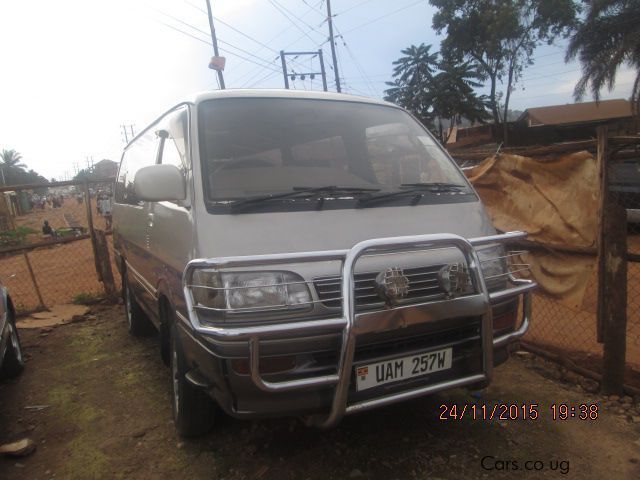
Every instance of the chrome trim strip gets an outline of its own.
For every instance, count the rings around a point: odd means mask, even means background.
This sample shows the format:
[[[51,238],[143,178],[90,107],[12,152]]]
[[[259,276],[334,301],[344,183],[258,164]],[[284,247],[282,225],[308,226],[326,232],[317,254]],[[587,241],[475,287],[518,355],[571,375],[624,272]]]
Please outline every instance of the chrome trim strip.
[[[204,326],[195,330],[200,333],[213,336],[220,340],[235,341],[249,340],[258,334],[261,338],[268,338],[280,336],[284,334],[288,334],[293,336],[305,334],[313,331],[318,332],[331,333],[332,330],[337,331],[346,324],[344,318],[335,318],[333,319],[327,319],[311,321],[292,322],[276,324],[262,325],[250,327],[213,327]],[[189,322],[189,326],[193,329],[193,323]]]
[[[128,271],[130,270],[134,275],[134,279],[153,297],[157,300],[157,289],[153,287],[153,285],[149,282],[134,268],[131,265],[126,259],[125,262]]]
[[[529,292],[537,287],[537,283],[527,280],[518,280],[518,282],[526,282],[518,286],[503,290],[495,292],[490,293],[489,296],[491,303],[497,303],[512,297]],[[515,283],[513,279],[511,279],[511,283]]]
[[[324,302],[341,300],[343,297],[337,297],[324,300],[313,300],[295,303],[253,307],[231,308],[224,308],[208,307],[199,304],[194,306],[193,308],[198,309],[218,312],[237,313],[245,313],[257,311],[262,312],[282,310],[292,310],[301,307],[302,310],[306,306]]]
[[[479,374],[471,376],[447,381],[436,384],[397,393],[374,399],[358,402],[348,406],[344,414],[352,414],[361,412],[372,409],[377,407],[389,405],[398,402],[415,398],[447,389],[460,387],[478,382],[484,381],[486,378],[484,374]]]
[[[526,232],[518,231],[511,232],[506,232],[502,234],[498,234],[490,236],[480,237],[474,238],[467,240],[475,247],[495,243],[507,243],[513,240],[526,238],[527,234]]]
[[[193,335],[192,332],[191,325],[186,317],[184,317],[179,311],[175,311],[177,317],[181,322],[179,325],[182,329],[193,341],[199,345],[206,351],[213,356],[217,356],[215,352],[211,348],[211,347],[206,345]]]
[[[187,286],[191,288],[200,288],[213,290],[220,291],[234,290],[247,289],[257,289],[271,287],[275,287],[287,285],[300,284],[307,284],[311,282],[303,280],[302,281],[290,282],[285,282],[272,284],[256,285],[247,286],[231,287],[214,287],[202,285],[198,285],[192,284]]]

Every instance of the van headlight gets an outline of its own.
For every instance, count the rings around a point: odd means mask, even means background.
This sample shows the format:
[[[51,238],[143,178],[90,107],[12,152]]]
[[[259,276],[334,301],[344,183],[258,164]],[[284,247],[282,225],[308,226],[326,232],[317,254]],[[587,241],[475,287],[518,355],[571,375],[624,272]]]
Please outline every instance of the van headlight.
[[[496,246],[476,249],[481,265],[481,269],[488,291],[495,291],[506,288],[506,283],[508,279],[507,271],[507,266],[505,248],[501,245]]]
[[[252,311],[299,308],[307,308],[311,305],[312,301],[309,289],[302,277],[292,272],[284,271],[234,272],[223,272],[207,269],[196,269],[193,273],[191,283],[191,290],[195,305],[199,305],[223,313],[248,313]]]

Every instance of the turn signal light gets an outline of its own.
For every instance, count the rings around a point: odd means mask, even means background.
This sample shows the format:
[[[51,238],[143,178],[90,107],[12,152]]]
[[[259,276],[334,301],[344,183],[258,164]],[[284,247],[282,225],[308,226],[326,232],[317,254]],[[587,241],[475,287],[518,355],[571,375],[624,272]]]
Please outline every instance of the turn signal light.
[[[516,323],[517,315],[517,310],[512,310],[512,311],[499,315],[493,317],[493,330],[496,331],[504,330],[510,328],[514,328]]]

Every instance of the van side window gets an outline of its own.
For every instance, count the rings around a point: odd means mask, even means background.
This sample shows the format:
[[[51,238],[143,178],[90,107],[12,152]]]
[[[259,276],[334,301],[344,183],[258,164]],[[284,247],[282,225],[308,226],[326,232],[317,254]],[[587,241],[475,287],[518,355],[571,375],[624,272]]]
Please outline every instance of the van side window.
[[[132,205],[142,205],[143,202],[137,198],[134,187],[134,181],[135,175],[140,168],[155,164],[160,139],[156,135],[152,129],[139,138],[125,151],[121,163],[116,184],[115,195],[115,202]]]
[[[161,157],[161,163],[175,165],[185,174],[189,167],[188,150],[188,107],[182,107],[166,116],[161,123],[162,128],[169,133],[169,137],[165,140]]]
[[[161,164],[168,164],[176,166],[183,174],[186,172],[186,166],[182,156],[180,153],[176,143],[171,137],[170,137],[165,140],[161,159]]]

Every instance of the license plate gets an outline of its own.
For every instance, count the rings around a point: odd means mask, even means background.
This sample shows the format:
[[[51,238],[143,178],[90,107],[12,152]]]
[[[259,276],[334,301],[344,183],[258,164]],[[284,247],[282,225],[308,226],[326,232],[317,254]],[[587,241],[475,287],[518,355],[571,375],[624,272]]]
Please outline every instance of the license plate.
[[[382,385],[424,375],[433,372],[450,369],[452,365],[452,348],[448,348],[440,350],[422,353],[404,357],[366,365],[360,365],[355,367],[356,380],[356,390],[360,391]]]

